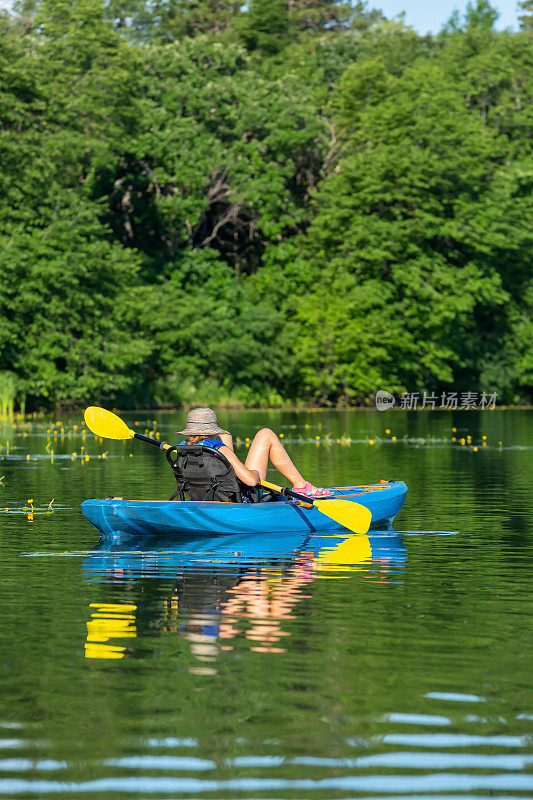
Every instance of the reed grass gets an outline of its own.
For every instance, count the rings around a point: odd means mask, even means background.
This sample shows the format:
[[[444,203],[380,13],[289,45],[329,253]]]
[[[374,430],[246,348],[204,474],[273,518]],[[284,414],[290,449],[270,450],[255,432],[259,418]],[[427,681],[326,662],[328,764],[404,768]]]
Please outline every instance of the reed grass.
[[[5,419],[12,419],[14,415],[14,411],[16,395],[16,376],[11,372],[5,371],[0,373],[0,418]]]

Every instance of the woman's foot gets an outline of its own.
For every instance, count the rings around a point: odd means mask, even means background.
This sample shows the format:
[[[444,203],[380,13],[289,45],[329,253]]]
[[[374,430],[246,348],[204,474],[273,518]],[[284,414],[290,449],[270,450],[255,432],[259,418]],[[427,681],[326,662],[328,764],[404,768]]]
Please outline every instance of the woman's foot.
[[[334,495],[334,494],[331,490],[320,487],[316,487],[307,481],[303,487],[298,487],[294,486],[293,491],[299,494],[309,497],[319,498],[324,497],[330,497]]]

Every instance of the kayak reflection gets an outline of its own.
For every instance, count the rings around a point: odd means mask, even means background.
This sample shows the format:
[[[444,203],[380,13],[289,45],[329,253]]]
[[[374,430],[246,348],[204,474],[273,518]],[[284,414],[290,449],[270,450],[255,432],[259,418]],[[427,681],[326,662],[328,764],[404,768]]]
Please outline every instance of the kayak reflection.
[[[284,629],[284,622],[292,617],[295,606],[309,596],[310,585],[315,579],[348,578],[350,572],[361,571],[365,579],[381,582],[395,581],[407,557],[401,534],[391,531],[374,531],[370,534],[354,534],[335,536],[295,534],[272,534],[265,536],[228,535],[212,537],[181,537],[178,547],[175,537],[148,537],[135,543],[111,544],[102,541],[83,561],[82,567],[86,578],[111,583],[129,582],[135,596],[135,583],[157,579],[170,582],[162,600],[148,611],[148,625],[153,629],[155,621],[159,630],[185,634],[195,661],[188,671],[204,674],[216,673],[215,663],[221,651],[234,650],[235,640],[246,641],[251,650],[262,652],[284,652],[283,641],[290,633]],[[98,621],[95,625],[93,610],[88,626],[88,644],[86,658],[122,657],[127,651],[127,643],[120,641],[122,622],[103,622],[97,602]],[[122,616],[119,604],[111,610],[113,616]],[[100,630],[104,634],[101,647],[97,639]],[[115,641],[109,643],[110,625]]]

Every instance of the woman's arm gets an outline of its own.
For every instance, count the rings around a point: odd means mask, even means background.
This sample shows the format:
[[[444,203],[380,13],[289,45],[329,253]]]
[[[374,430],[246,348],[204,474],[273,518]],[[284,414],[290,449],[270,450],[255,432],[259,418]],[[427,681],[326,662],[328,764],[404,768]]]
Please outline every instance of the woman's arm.
[[[220,438],[224,444],[225,445],[232,451],[234,451],[233,441],[232,439],[232,435],[228,433],[229,434],[220,434]]]
[[[257,470],[248,468],[243,464],[241,462],[232,450],[226,445],[218,449],[223,454],[234,468],[237,478],[247,485],[250,486],[256,486],[260,480],[260,475]]]

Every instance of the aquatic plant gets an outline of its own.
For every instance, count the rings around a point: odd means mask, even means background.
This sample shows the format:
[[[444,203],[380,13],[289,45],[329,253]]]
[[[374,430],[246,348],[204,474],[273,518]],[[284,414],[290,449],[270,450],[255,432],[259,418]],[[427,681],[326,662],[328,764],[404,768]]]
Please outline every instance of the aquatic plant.
[[[13,372],[5,371],[0,372],[0,419],[12,419],[14,414],[14,408],[16,396],[16,377]]]

